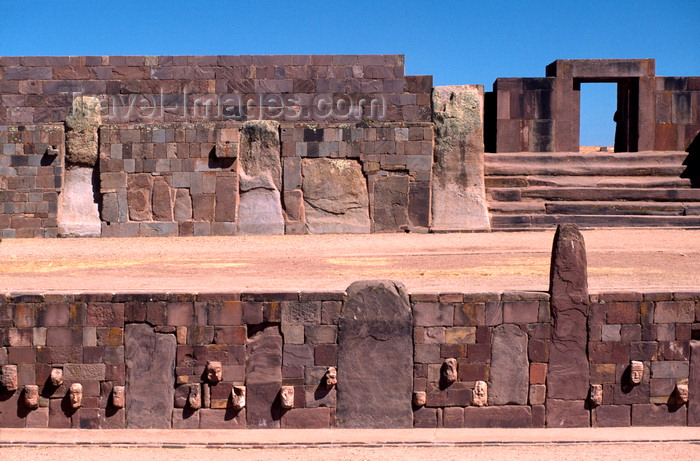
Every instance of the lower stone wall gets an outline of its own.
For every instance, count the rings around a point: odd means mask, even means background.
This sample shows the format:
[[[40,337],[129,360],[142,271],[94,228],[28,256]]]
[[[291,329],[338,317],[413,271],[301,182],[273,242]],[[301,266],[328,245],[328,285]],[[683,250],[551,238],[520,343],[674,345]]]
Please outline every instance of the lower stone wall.
[[[342,292],[181,294],[8,294],[0,299],[0,364],[2,368],[0,391],[0,427],[103,428],[145,427],[180,428],[306,428],[357,427],[357,419],[366,427],[402,427],[402,412],[412,410],[414,427],[547,427],[547,412],[557,411],[556,402],[567,402],[564,395],[548,402],[547,385],[553,314],[547,292],[407,294],[399,284],[366,282],[361,287]],[[588,312],[588,358],[591,388],[601,384],[602,395],[597,404],[594,394],[584,402],[571,398],[572,416],[551,418],[559,426],[700,425],[700,293],[624,293],[591,294]],[[413,348],[395,348],[371,358],[371,370],[343,369],[358,345],[372,338],[384,341],[412,334],[393,317],[371,317],[390,301],[409,310],[405,322],[412,322]],[[393,366],[404,359],[413,365],[413,401],[406,395],[380,409],[389,421],[378,422],[369,415],[384,403],[372,399],[376,395],[401,392]],[[77,410],[71,407],[70,390],[73,383],[82,384],[82,404]],[[641,361],[644,367],[639,384],[631,383],[631,361]],[[246,407],[237,408],[233,386],[246,386]],[[370,315],[349,335],[347,315]],[[348,405],[347,395],[362,396],[367,408]],[[53,386],[51,376],[53,368],[62,370],[63,382]],[[337,367],[337,386],[327,379],[328,367]],[[208,373],[216,361],[221,364],[220,378]],[[283,408],[282,390],[291,397],[291,408]],[[685,384],[690,394],[686,404],[679,392]],[[37,408],[32,408],[33,391],[38,390]],[[485,383],[487,396],[474,390]]]

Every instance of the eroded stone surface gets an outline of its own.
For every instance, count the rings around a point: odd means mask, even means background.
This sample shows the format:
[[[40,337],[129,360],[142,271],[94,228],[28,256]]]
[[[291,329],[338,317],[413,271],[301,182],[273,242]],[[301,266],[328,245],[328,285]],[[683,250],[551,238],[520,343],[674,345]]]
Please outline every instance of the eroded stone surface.
[[[402,285],[391,281],[364,281],[353,283],[347,290],[347,300],[342,308],[339,323],[337,406],[338,428],[407,428],[413,426],[412,397],[413,379],[412,314],[407,293]]]
[[[277,402],[278,396],[282,383],[282,339],[277,326],[269,326],[249,337],[246,347],[247,356],[246,369],[246,390],[247,396],[246,411],[248,427],[261,427],[276,428],[280,427],[280,408]]]
[[[422,407],[426,405],[427,399],[427,395],[425,391],[416,391],[418,392],[414,392],[413,398],[413,402],[414,406],[418,407]]]
[[[432,194],[432,227],[441,230],[490,230],[490,225],[484,187],[484,156],[483,125],[481,111],[483,100],[483,85],[464,85],[434,87],[432,95],[433,118],[436,132],[433,169]]]
[[[246,386],[232,386],[231,404],[234,409],[243,409],[246,405]]]
[[[597,406],[602,405],[603,401],[603,392],[602,385],[599,384],[595,384],[590,386],[590,394],[589,399],[590,403]]]
[[[689,397],[689,393],[688,380],[686,379],[677,381],[674,393],[676,398],[676,403],[681,405],[688,403]]]
[[[587,311],[588,305],[587,260],[584,240],[576,225],[570,224],[558,225],[553,244],[550,278],[551,312],[553,327],[547,378],[547,399],[576,400],[585,400],[589,392],[589,366],[586,352],[587,342]],[[548,424],[558,425],[551,419],[563,413],[553,413],[550,419],[548,406]]]
[[[82,405],[83,393],[83,389],[82,384],[78,383],[72,383],[69,389],[69,398],[71,406],[74,409],[80,408]]]
[[[484,381],[476,381],[475,386],[473,390],[472,396],[472,400],[471,405],[479,407],[486,406],[488,402],[488,384]]]
[[[96,188],[93,181],[95,176],[93,167],[77,166],[66,168],[64,175],[64,184],[59,197],[59,210],[57,216],[59,231],[59,235],[65,237],[99,237],[101,233],[101,222],[98,208]]]
[[[176,335],[156,333],[151,326],[144,324],[126,324],[124,332],[126,372],[126,420],[127,428],[170,428],[174,402],[174,394],[176,346]]]
[[[313,159],[304,158],[302,162],[302,188],[305,206],[307,229],[311,234],[336,233],[367,233],[371,232],[367,187],[366,181],[359,163],[352,160],[323,158]]]
[[[50,380],[51,384],[55,387],[60,387],[63,383],[63,372],[62,368],[53,368],[51,371],[50,376]]]
[[[112,405],[116,408],[124,408],[125,404],[125,386],[114,386],[112,392]]]
[[[529,377],[528,344],[527,334],[515,324],[503,324],[494,328],[493,334],[488,399],[490,405],[503,405],[512,404],[523,405],[527,404]]]
[[[0,384],[8,391],[16,391],[18,388],[18,371],[16,365],[3,365],[1,369],[2,374],[0,376]]]
[[[280,401],[282,408],[289,409],[294,407],[294,386],[282,386],[280,393]]]
[[[452,358],[446,358],[441,368],[441,378],[445,384],[451,384],[457,381],[458,374],[457,373],[457,363],[456,359]]]
[[[189,392],[187,401],[187,405],[194,410],[199,410],[202,406],[202,397],[201,386],[198,383],[194,384],[189,384]]]
[[[334,387],[337,383],[337,371],[335,367],[329,367],[326,372],[324,376],[324,381],[327,389],[330,389]]]
[[[101,122],[100,114],[101,108],[99,98],[90,96],[81,96],[76,97],[73,101],[71,112],[66,119],[66,161],[70,163],[93,167],[95,166],[98,158],[98,129]]]
[[[25,385],[24,388],[24,395],[25,405],[29,408],[33,409],[38,408],[39,404],[39,389],[38,385]]]
[[[262,188],[254,188],[245,192],[241,189],[238,211],[237,229],[238,235],[279,235],[284,234],[284,222],[279,191]],[[241,180],[245,179],[245,175],[241,175]]]
[[[218,361],[209,361],[206,366],[206,370],[207,381],[213,384],[220,382],[222,378],[222,374],[223,370],[222,363]]]

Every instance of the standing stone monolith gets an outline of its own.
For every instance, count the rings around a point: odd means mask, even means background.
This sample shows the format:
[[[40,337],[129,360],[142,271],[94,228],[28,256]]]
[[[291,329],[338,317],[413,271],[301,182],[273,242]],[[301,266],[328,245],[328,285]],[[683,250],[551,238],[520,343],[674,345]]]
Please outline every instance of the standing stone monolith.
[[[59,199],[58,219],[59,235],[66,237],[98,237],[101,233],[101,224],[98,207],[97,176],[95,169],[98,161],[98,130],[101,123],[101,107],[99,99],[96,97],[80,95],[73,100],[72,109],[66,120],[65,143],[65,173],[64,182]]]
[[[176,335],[156,333],[152,327],[146,324],[126,324],[125,329],[126,396],[126,420],[127,428],[170,428],[174,403],[175,362],[176,356]]]
[[[280,428],[281,408],[279,402],[279,394],[282,384],[282,339],[278,326],[269,326],[249,337],[246,347],[247,358],[246,367],[246,390],[247,398],[246,407],[247,427],[252,428]]]
[[[560,224],[554,238],[550,274],[550,286],[551,314],[553,326],[547,380],[547,425],[552,427],[588,425],[588,411],[584,410],[583,401],[587,399],[589,391],[589,366],[586,352],[587,342],[587,311],[589,303],[587,276],[587,259],[584,239],[575,224]],[[579,414],[574,415],[568,414],[565,421],[556,415],[563,415],[570,412],[557,411],[564,407],[578,409]],[[581,404],[565,403],[561,401],[581,401]]]
[[[489,405],[507,405],[511,404],[526,405],[528,400],[529,371],[528,352],[528,335],[516,324],[503,324],[494,328],[493,334],[488,401]]]
[[[484,168],[483,110],[483,85],[463,85],[461,86],[442,86],[433,88],[432,99],[433,112],[432,116],[435,127],[435,137],[432,191],[432,228],[436,230],[491,230],[485,194]]]
[[[347,299],[341,310],[338,334],[339,347],[338,352],[337,416],[338,428],[408,428],[413,426],[412,398],[413,378],[412,315],[408,296],[402,284],[386,280],[354,282],[347,290]]]
[[[280,155],[279,123],[271,121],[245,122],[241,130],[241,141],[239,159],[239,187],[240,195],[238,205],[237,233],[241,235],[259,235],[284,234],[284,220],[281,201],[282,179]]]
[[[694,340],[690,340],[690,360],[688,386],[688,426],[700,426],[700,341]]]

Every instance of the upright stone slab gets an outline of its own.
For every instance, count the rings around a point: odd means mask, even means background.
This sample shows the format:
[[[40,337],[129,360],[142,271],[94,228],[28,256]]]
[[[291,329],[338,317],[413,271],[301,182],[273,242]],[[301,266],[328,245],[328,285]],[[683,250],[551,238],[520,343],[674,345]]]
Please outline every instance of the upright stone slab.
[[[511,404],[524,405],[528,403],[529,370],[528,353],[528,335],[518,326],[514,324],[502,324],[495,328],[493,333],[492,352],[490,371],[490,380],[488,390],[488,405],[507,405]]]
[[[692,340],[694,341],[690,341],[690,364],[688,388],[689,392],[688,407],[688,419],[687,424],[690,426],[700,426],[700,341]]]
[[[484,171],[484,149],[482,113],[483,99],[483,85],[464,85],[434,87],[432,95],[433,119],[436,131],[434,154],[432,189],[432,228],[436,230],[490,230],[490,224],[485,194]]]
[[[586,351],[587,343],[587,310],[589,302],[587,278],[587,259],[584,239],[575,224],[563,224],[558,226],[553,243],[550,278],[551,311],[553,326],[548,368],[547,387],[547,398],[565,400],[586,400],[589,389],[589,369]],[[557,422],[548,417],[548,425],[561,426]]]
[[[390,281],[361,281],[352,284],[347,290],[347,300],[342,307],[338,335],[339,347],[338,352],[337,419],[339,428],[409,428],[413,426],[412,397],[413,378],[412,315],[408,297],[403,285]]]
[[[278,394],[282,385],[282,339],[277,326],[269,326],[251,336],[248,341],[246,348],[247,355],[246,372],[246,385],[247,401],[246,406],[247,428],[280,428],[281,409],[278,399]]]
[[[126,418],[127,428],[170,428],[174,402],[174,389],[176,349],[176,335],[156,333],[151,326],[144,324],[126,324],[125,329],[126,394]]]

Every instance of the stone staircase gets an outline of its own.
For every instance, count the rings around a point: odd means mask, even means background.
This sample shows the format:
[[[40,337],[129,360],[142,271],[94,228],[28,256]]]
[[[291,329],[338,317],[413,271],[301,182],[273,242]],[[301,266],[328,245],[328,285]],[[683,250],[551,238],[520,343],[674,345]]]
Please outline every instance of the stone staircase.
[[[653,151],[626,153],[599,152],[593,153],[527,153],[485,153],[485,182],[493,230],[541,229],[554,227],[560,223],[575,223],[584,228],[629,227],[667,227],[700,228],[700,188],[692,188],[690,179],[681,177],[687,167],[688,153],[680,151],[660,152]]]

